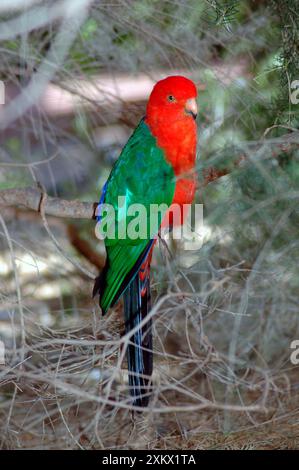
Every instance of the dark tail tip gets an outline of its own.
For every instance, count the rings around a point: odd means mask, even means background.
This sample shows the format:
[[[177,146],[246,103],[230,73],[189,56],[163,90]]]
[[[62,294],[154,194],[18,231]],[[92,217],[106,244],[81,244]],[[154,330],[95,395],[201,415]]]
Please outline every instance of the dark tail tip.
[[[102,312],[103,317],[106,313],[108,309],[104,307],[101,303],[101,297],[104,291],[106,282],[105,279],[105,275],[106,275],[105,271],[105,267],[101,273],[100,273],[98,277],[95,278],[95,281],[92,293],[92,295],[93,299],[96,295],[99,295],[99,305],[102,311]]]
[[[95,281],[92,293],[92,297],[94,298],[97,294],[100,294],[103,286],[102,285],[102,281],[101,276],[102,278],[101,273],[99,276],[95,278]]]

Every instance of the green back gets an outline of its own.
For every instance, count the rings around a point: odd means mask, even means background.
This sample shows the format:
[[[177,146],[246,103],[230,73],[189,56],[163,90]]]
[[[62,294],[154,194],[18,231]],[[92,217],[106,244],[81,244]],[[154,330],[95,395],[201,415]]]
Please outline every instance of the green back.
[[[156,140],[146,123],[142,119],[123,149],[118,160],[114,166],[108,180],[104,203],[112,206],[115,212],[115,224],[107,216],[108,212],[103,210],[102,226],[109,232],[105,242],[107,253],[107,267],[105,275],[105,288],[101,295],[101,305],[104,312],[113,304],[126,288],[130,280],[130,272],[134,276],[134,267],[151,240],[157,234],[158,228],[167,209],[172,204],[175,188],[175,178],[173,168],[166,160],[163,150],[157,146]],[[134,204],[142,204],[142,210],[132,211],[131,215],[128,215],[128,207]],[[149,210],[152,204],[161,205],[167,205],[160,211],[155,212]],[[140,230],[140,223],[142,219],[144,223],[142,232]],[[119,202],[123,204],[119,208]],[[132,233],[135,238],[132,241]],[[126,233],[129,228],[130,234]],[[121,202],[118,197],[122,197]]]

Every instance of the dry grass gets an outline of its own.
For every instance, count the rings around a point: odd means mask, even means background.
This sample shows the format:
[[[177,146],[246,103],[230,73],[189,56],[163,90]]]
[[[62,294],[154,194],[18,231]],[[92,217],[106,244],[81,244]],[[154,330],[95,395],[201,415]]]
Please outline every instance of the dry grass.
[[[132,413],[129,401],[126,367],[123,356],[126,337],[119,335],[123,333],[122,304],[105,318],[101,317],[98,308],[90,299],[91,282],[69,264],[62,266],[58,256],[42,257],[43,243],[40,250],[35,249],[36,265],[18,249],[15,254],[22,285],[22,301],[25,337],[23,344],[20,318],[8,291],[6,299],[7,316],[1,320],[2,331],[6,331],[6,367],[0,371],[1,389],[0,420],[3,448],[82,448],[86,449],[117,448],[209,449],[214,448],[294,448],[298,439],[298,385],[295,368],[287,364],[267,366],[258,353],[236,362],[234,372],[230,367],[230,361],[220,335],[211,328],[210,317],[215,317],[215,307],[203,306],[202,294],[180,289],[180,275],[176,276],[175,289],[170,282],[165,293],[160,295],[151,313],[155,320],[155,351],[154,392],[150,407],[142,414]],[[65,232],[58,226],[54,231],[58,240],[65,244]],[[209,284],[212,291],[221,289],[221,278]],[[12,271],[7,274],[5,283],[7,290],[13,283]],[[71,293],[56,298],[57,287]],[[212,323],[222,323],[220,311]],[[247,338],[241,335],[242,345],[246,344]],[[157,256],[156,269],[161,265]],[[166,269],[164,283],[168,275]]]

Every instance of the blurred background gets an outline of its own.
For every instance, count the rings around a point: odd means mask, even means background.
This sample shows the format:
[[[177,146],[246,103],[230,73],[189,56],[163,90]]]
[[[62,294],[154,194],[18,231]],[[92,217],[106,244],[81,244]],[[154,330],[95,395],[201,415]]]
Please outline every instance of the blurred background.
[[[178,72],[194,80],[198,87],[198,189],[195,201],[204,205],[204,224],[194,228],[203,245],[196,251],[183,251],[179,242],[169,241],[170,256],[163,246],[157,247],[153,263],[154,327],[155,342],[154,391],[151,406],[143,415],[132,415],[129,404],[126,364],[122,359],[121,337],[124,333],[121,302],[104,319],[96,302],[91,299],[93,279],[106,259],[103,245],[95,236],[95,221],[42,216],[23,207],[0,206],[0,339],[5,353],[0,365],[0,439],[2,448],[64,449],[145,448],[182,449],[299,448],[299,391],[298,364],[290,359],[292,342],[299,339],[298,205],[299,191],[299,93],[294,82],[299,79],[298,0],[286,1],[122,0],[105,3],[97,0],[0,1],[0,78],[4,87],[4,104],[0,104],[0,195],[9,188],[43,187],[49,195],[65,199],[96,202],[110,170],[130,134],[143,115],[148,96],[156,80]]]

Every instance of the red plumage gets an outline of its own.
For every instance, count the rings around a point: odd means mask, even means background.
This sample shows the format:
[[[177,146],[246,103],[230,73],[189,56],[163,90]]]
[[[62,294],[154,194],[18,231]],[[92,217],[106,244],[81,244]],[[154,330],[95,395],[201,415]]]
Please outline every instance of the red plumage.
[[[176,185],[175,192],[172,204],[177,204],[181,207],[185,204],[190,204],[193,200],[196,188],[195,171],[197,136],[197,130],[195,120],[197,110],[195,100],[197,93],[196,85],[190,80],[181,76],[171,76],[159,82],[154,88],[150,96],[146,112],[146,122],[149,126],[153,135],[156,137],[158,145],[164,150],[166,158],[173,167],[176,178]],[[191,111],[186,106],[186,101],[190,103]],[[180,223],[183,223],[183,212],[181,209],[181,218]],[[173,220],[178,220],[174,217],[170,217],[170,224]],[[172,206],[169,211],[176,211]],[[175,101],[168,98],[173,97]]]

